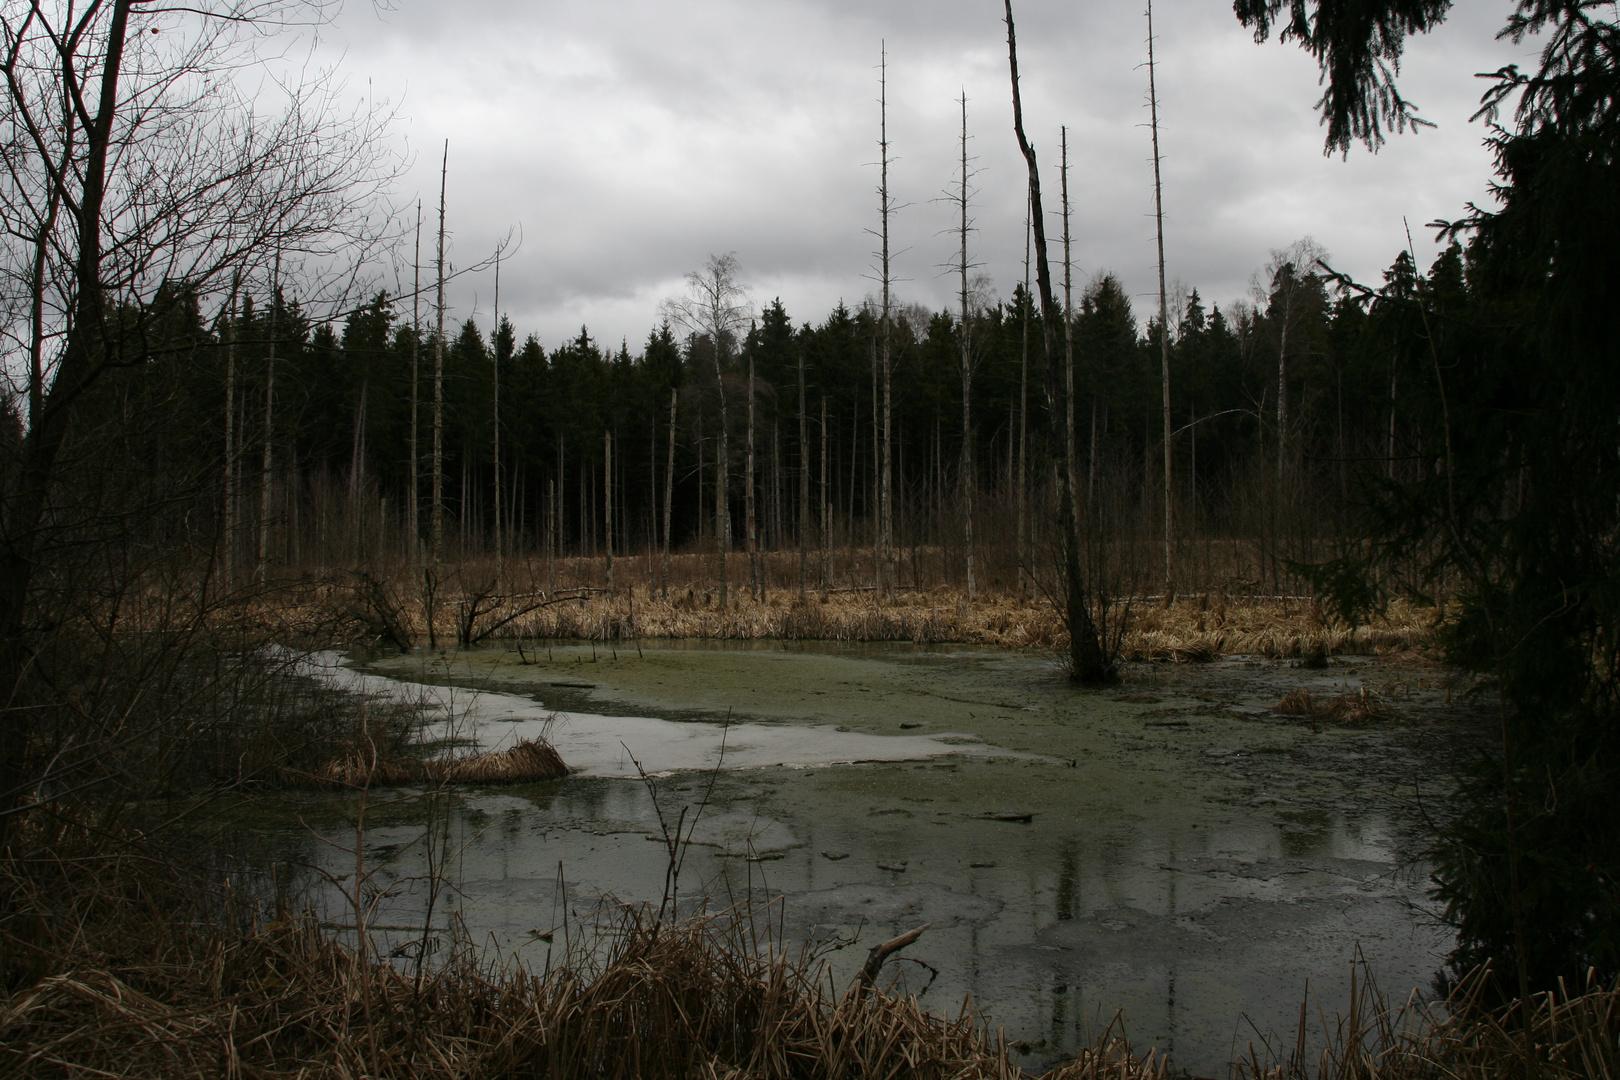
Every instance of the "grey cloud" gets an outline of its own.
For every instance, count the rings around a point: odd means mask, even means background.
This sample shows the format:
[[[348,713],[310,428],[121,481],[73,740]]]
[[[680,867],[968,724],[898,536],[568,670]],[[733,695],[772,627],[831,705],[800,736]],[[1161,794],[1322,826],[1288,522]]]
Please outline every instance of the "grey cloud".
[[[855,303],[872,288],[878,42],[889,47],[893,193],[906,205],[893,222],[901,296],[937,306],[950,302],[939,268],[954,248],[949,207],[934,200],[955,180],[958,93],[966,89],[977,168],[975,252],[1005,296],[1022,272],[1024,172],[1010,129],[1001,5],[986,0],[873,4],[831,0],[760,4],[734,2],[561,4],[461,3],[453,6],[402,0],[392,12],[354,6],[326,34],[351,79],[370,79],[379,94],[403,100],[402,133],[419,153],[404,187],[434,201],[439,140],[451,138],[449,207],[454,262],[481,260],[511,225],[522,224],[524,246],[502,269],[502,305],[520,329],[554,345],[586,324],[605,342],[644,340],[660,299],[709,253],[735,250],[761,301],[779,293],[796,319],[820,318],[839,297]],[[1508,4],[1462,5],[1449,26],[1409,47],[1403,88],[1441,128],[1395,139],[1375,158],[1357,150],[1348,162],[1322,157],[1315,66],[1294,46],[1255,46],[1223,0],[1161,0],[1157,7],[1169,273],[1218,303],[1240,296],[1269,251],[1311,233],[1346,271],[1373,281],[1403,243],[1402,214],[1418,225],[1484,196],[1490,163],[1469,120],[1480,89],[1472,72],[1495,68],[1513,52],[1492,38]],[[1085,4],[1046,0],[1017,5],[1027,118],[1041,154],[1048,210],[1057,209],[1058,124],[1070,126],[1076,264],[1083,277],[1108,268],[1144,302],[1155,278],[1141,0]],[[454,288],[452,317],[489,316],[489,275]]]

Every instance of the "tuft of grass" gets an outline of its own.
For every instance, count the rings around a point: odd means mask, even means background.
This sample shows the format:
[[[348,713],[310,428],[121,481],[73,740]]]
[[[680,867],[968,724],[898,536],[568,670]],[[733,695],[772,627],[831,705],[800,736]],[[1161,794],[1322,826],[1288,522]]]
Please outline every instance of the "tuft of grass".
[[[1340,695],[1318,702],[1307,690],[1295,690],[1284,697],[1273,709],[1277,713],[1302,719],[1311,723],[1329,723],[1344,726],[1355,726],[1389,720],[1394,716],[1377,694],[1364,688],[1354,693]]]

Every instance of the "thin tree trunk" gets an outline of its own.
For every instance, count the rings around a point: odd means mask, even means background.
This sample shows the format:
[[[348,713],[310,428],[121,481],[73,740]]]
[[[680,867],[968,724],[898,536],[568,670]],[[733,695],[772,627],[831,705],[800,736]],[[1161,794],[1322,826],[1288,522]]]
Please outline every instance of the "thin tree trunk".
[[[261,469],[261,496],[258,555],[256,580],[262,583],[266,580],[269,555],[269,534],[272,509],[273,465],[273,413],[276,346],[276,322],[279,288],[279,256],[278,252],[272,283],[269,319]]]
[[[613,471],[612,434],[611,430],[604,430],[604,524],[607,586],[611,593],[614,585],[614,569],[613,565],[614,545],[613,520]]]
[[[1164,602],[1167,607],[1174,598],[1172,505],[1173,501],[1172,444],[1169,341],[1171,332],[1168,324],[1164,245],[1164,225],[1156,87],[1156,71],[1151,0],[1147,0],[1146,13],[1148,25],[1148,67],[1150,82],[1150,121],[1152,135],[1158,266],[1159,308],[1161,331],[1161,369],[1163,416],[1163,475],[1164,497],[1163,517],[1164,535]]]
[[[673,485],[675,465],[675,446],[678,392],[673,386],[670,391],[670,403],[669,442],[665,482],[663,516],[663,546],[660,588],[662,596],[667,599],[670,563]]]
[[[1019,384],[1019,420],[1016,507],[1017,546],[1021,591],[1027,593],[1030,580],[1028,501],[1028,401],[1029,311],[1033,304],[1030,294],[1030,262],[1031,252],[1029,206],[1026,198],[1026,253],[1024,263],[1024,279],[1025,307],[1022,320]]]
[[[753,349],[749,346],[748,387],[745,513],[746,541],[750,563],[750,591],[756,601],[762,599],[762,586],[760,575],[756,513],[756,491],[755,368]]]
[[[962,413],[963,435],[961,489],[963,498],[963,530],[967,594],[970,601],[976,600],[974,536],[974,501],[976,477],[973,451],[974,441],[972,424],[971,401],[974,370],[971,339],[972,331],[968,279],[969,187],[966,96],[964,92],[960,100],[961,108],[959,213],[959,230],[960,374],[962,386]]]
[[[492,501],[497,589],[504,575],[502,532],[501,470],[500,463],[500,331],[499,296],[501,249],[495,252],[492,349],[492,465],[493,486]]]
[[[828,588],[832,562],[831,506],[828,478],[827,399],[824,394],[821,399],[820,448],[820,481],[821,503],[820,525],[823,553],[820,581],[820,587],[823,592]]]
[[[446,140],[441,168],[441,191],[437,254],[436,327],[434,345],[434,384],[432,449],[431,556],[436,564],[443,556],[443,397],[445,304],[444,299],[445,197],[446,191],[448,140]]]
[[[235,585],[235,561],[239,510],[238,501],[238,442],[241,436],[235,417],[236,361],[236,305],[239,277],[233,274],[232,286],[224,329],[226,349],[225,411],[225,459],[224,538],[222,550],[222,577],[227,591]]]
[[[420,484],[418,447],[419,425],[418,413],[419,399],[420,321],[419,312],[420,282],[421,203],[418,199],[413,263],[412,324],[409,413],[409,485],[407,503],[409,543],[407,557],[408,565],[415,568],[420,552],[419,489]]]
[[[800,348],[797,356],[799,432],[800,489],[798,530],[799,554],[798,593],[801,601],[806,597],[807,547],[810,518],[809,514],[810,480],[808,454],[804,349]]]
[[[892,290],[890,244],[890,217],[894,208],[888,190],[889,148],[886,121],[886,46],[882,55],[880,82],[880,154],[881,274],[882,300],[879,346],[882,391],[881,406],[881,435],[874,448],[878,455],[878,530],[876,583],[882,596],[892,597],[894,585],[893,547],[892,406],[891,334]]]
[[[358,565],[364,558],[364,538],[363,515],[365,464],[365,430],[367,421],[369,377],[369,371],[362,378],[360,392],[357,398],[352,438],[349,484],[349,516],[354,542],[353,557]]]
[[[1063,231],[1064,280],[1063,330],[1064,334],[1064,449],[1069,497],[1078,518],[1077,459],[1075,432],[1072,275],[1070,212],[1066,126],[1060,128],[1061,150],[1060,172]]]

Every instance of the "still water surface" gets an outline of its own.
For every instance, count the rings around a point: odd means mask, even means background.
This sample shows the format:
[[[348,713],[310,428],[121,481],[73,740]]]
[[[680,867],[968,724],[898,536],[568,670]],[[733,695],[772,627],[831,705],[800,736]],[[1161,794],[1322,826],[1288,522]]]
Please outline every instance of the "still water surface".
[[[666,854],[652,797],[636,766],[650,774],[667,820],[700,814],[678,886],[683,911],[773,897],[788,938],[857,942],[830,955],[841,980],[857,969],[869,946],[924,923],[932,927],[889,968],[937,1009],[954,1012],[968,993],[1035,1066],[1071,1053],[1120,1009],[1138,1046],[1157,1045],[1194,1074],[1214,1075],[1250,1042],[1294,1030],[1307,985],[1330,1012],[1342,1002],[1358,955],[1392,997],[1428,986],[1450,942],[1429,904],[1417,822],[1421,799],[1436,796],[1469,725],[1446,701],[1437,671],[1357,657],[1316,672],[1240,658],[1200,666],[1137,666],[1106,692],[1071,689],[1047,656],[1019,651],[881,645],[659,643],[615,652],[570,644],[519,653],[505,649],[351,662],[323,673],[368,693],[422,695],[449,710],[455,733],[489,748],[538,731],[552,713],[550,735],[576,772],[562,781],[459,792],[450,819],[453,891],[437,900],[436,926],[459,919],[473,938],[540,965],[565,911],[583,913],[603,899],[658,902],[665,885]],[[363,847],[392,889],[372,921],[392,928],[422,925],[422,824],[408,802],[374,812]],[[1291,689],[1330,696],[1367,686],[1395,704],[1400,720],[1318,731],[1269,711]],[[305,837],[301,857],[339,875],[353,870],[353,856]],[[320,831],[342,845],[354,841],[335,823]]]

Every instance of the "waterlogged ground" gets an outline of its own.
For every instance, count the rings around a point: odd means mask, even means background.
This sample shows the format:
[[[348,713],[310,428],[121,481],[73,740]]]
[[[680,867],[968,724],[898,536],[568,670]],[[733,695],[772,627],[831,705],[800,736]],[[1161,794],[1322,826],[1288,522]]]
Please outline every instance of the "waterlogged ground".
[[[1387,993],[1427,988],[1449,944],[1428,903],[1416,821],[1469,739],[1470,721],[1436,667],[1362,658],[1311,671],[1265,660],[1132,667],[1121,687],[1076,691],[1043,654],[943,647],[669,643],[613,650],[568,644],[519,653],[507,649],[372,660],[359,675],[326,669],[363,691],[399,693],[402,681],[451,710],[455,735],[491,747],[537,731],[555,711],[551,736],[577,773],[562,781],[459,792],[448,823],[451,889],[435,899],[435,928],[460,922],[473,939],[539,963],[562,942],[563,913],[585,913],[604,897],[657,903],[665,887],[667,859],[652,797],[636,770],[651,774],[668,825],[699,815],[678,884],[682,910],[775,897],[775,918],[789,939],[858,940],[830,956],[845,979],[873,944],[928,922],[930,929],[890,967],[938,1009],[954,1011],[968,992],[1035,1066],[1070,1053],[1122,1009],[1133,1041],[1163,1048],[1192,1073],[1214,1075],[1250,1042],[1294,1030],[1307,984],[1330,1012],[1346,995],[1352,958],[1363,956]],[[407,956],[426,903],[422,803],[374,806],[362,847],[377,884],[392,884],[371,920]],[[1270,707],[1295,688],[1324,698],[1366,687],[1380,695],[1395,717],[1348,729],[1281,718]],[[354,854],[306,839],[304,856],[347,884]],[[332,816],[309,818],[327,838],[352,847],[354,836]]]

